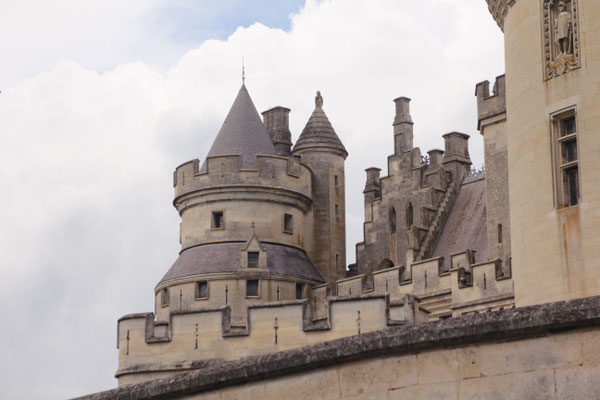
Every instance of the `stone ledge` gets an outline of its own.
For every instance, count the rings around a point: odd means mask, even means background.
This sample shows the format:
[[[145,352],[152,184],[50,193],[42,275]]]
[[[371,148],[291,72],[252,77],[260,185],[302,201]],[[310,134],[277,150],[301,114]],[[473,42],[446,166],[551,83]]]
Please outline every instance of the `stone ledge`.
[[[165,378],[106,391],[78,398],[90,400],[125,399],[171,399],[221,388],[229,387],[337,365],[343,363],[384,356],[409,354],[454,346],[463,346],[499,340],[508,341],[547,335],[569,329],[580,329],[600,325],[600,296],[588,298],[464,316],[410,326],[394,327],[370,333],[330,341],[295,349],[262,355],[248,357]]]

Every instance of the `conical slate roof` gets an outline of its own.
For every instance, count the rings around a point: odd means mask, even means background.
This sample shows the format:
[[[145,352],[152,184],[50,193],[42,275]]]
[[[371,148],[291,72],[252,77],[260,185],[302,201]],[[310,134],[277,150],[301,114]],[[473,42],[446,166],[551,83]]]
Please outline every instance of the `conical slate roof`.
[[[297,141],[293,149],[293,153],[302,153],[306,151],[329,151],[337,153],[341,155],[345,158],[348,154],[344,146],[336,133],[322,108],[323,100],[319,91],[315,99],[315,109]]]
[[[242,85],[234,102],[207,156],[208,157],[213,156],[239,154],[242,156],[242,168],[252,168],[254,165],[254,156],[257,154],[277,155],[277,152],[266,131],[263,123],[250,97],[245,85]],[[206,159],[202,166],[202,170],[206,170]]]

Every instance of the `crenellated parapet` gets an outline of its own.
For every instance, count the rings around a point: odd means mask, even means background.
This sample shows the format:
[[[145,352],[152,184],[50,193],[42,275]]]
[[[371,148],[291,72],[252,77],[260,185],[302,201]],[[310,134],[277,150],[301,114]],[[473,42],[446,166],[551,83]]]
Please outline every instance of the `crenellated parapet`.
[[[205,171],[200,171],[200,163],[198,159],[187,162],[178,167],[174,173],[174,179],[175,197],[174,204],[181,213],[181,206],[185,207],[190,198],[198,195],[207,196],[205,201],[214,201],[222,199],[232,200],[238,198],[242,200],[246,198],[269,201],[275,196],[305,211],[311,203],[311,171],[296,157],[285,157],[266,155],[259,155],[255,157],[254,168],[248,169],[242,167],[242,158],[238,155],[207,157]],[[255,191],[248,191],[251,187]]]
[[[452,317],[494,309],[511,308],[514,303],[512,279],[504,273],[499,260],[474,265],[473,252],[469,250],[451,256],[451,268],[446,268],[443,256],[412,263],[408,266],[392,266],[367,275],[361,275],[331,283],[313,287],[306,299],[268,302],[248,305],[245,325],[239,325],[233,318],[231,305],[212,306],[193,310],[171,310],[165,318],[157,319],[153,313],[132,314],[122,317],[118,323],[119,368],[116,374],[120,385],[136,383],[243,357],[276,352],[350,336],[381,330],[391,326],[414,325],[441,318]],[[336,286],[337,296],[330,296],[332,285]]]
[[[302,346],[375,331],[391,326],[414,324],[417,304],[411,296],[405,296],[399,300],[390,301],[390,296],[383,294],[366,294],[352,297],[325,297],[317,299],[324,304],[325,315],[321,317],[314,315],[310,300],[288,301],[265,303],[248,307],[247,325],[240,329],[232,323],[230,306],[226,306],[183,312],[171,312],[168,321],[156,321],[153,313],[126,315],[118,321],[119,368],[116,374],[120,385],[137,383],[179,372],[198,368],[227,360],[297,348]],[[393,319],[393,315],[402,319]]]
[[[478,130],[481,130],[483,121],[506,114],[506,82],[505,75],[501,75],[496,78],[491,95],[490,92],[490,82],[486,80],[477,84],[475,94],[477,98],[478,124]]]

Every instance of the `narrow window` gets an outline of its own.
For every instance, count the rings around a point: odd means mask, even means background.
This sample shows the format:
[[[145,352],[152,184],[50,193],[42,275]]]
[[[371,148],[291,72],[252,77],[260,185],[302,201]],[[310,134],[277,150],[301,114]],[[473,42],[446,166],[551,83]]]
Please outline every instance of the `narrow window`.
[[[498,243],[502,243],[503,241],[502,228],[502,224],[498,224],[497,229],[498,239]]]
[[[258,295],[258,280],[247,280],[246,291],[246,296],[251,297],[257,297]]]
[[[196,284],[195,297],[198,299],[203,299],[208,298],[208,285],[207,281],[197,281]]]
[[[338,186],[339,182],[338,179],[338,175],[335,175],[334,178],[334,182],[335,186]]]
[[[251,268],[257,268],[259,265],[259,252],[249,252],[247,253],[248,261],[248,267]]]
[[[407,209],[406,218],[406,222],[408,227],[412,226],[414,222],[413,219],[413,208],[412,203],[409,203]]]
[[[289,214],[284,214],[284,221],[283,225],[284,225],[283,229],[285,233],[293,233],[293,215]]]
[[[336,254],[335,262],[336,266],[336,268],[338,267],[339,263],[339,254]]]
[[[396,212],[394,207],[393,206],[390,210],[389,215],[389,221],[391,235],[396,233]]]
[[[580,189],[578,159],[577,126],[574,110],[571,110],[553,117],[553,150],[555,162],[556,180],[555,184],[556,188],[556,192],[557,204],[559,208],[578,205],[580,196]]]
[[[338,216],[339,214],[339,208],[338,204],[335,204],[335,215]]]
[[[214,211],[212,214],[212,229],[223,229],[224,227],[224,220],[223,211]]]
[[[296,299],[301,299],[303,298],[304,288],[304,284],[300,283],[296,283]]]
[[[168,306],[169,304],[169,293],[168,288],[163,288],[161,291],[161,306],[164,307]]]

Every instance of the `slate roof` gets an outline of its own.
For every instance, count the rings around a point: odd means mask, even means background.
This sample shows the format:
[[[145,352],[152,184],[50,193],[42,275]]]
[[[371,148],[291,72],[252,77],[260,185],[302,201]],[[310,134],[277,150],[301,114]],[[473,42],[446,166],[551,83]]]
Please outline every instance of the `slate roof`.
[[[250,97],[245,85],[242,85],[234,102],[206,157],[213,156],[239,154],[242,156],[242,168],[252,168],[254,165],[254,156],[258,154],[277,155],[277,152],[266,131],[263,123]],[[206,159],[202,166],[201,170],[206,170]]]
[[[242,270],[241,263],[241,249],[247,244],[243,242],[226,242],[222,243],[206,244],[190,248],[183,251],[173,265],[159,283],[181,278],[198,275],[226,273],[236,273]],[[267,250],[267,271],[273,275],[280,275],[306,279],[318,282],[326,282],[318,270],[309,259],[305,252],[297,248],[283,245],[261,242],[262,246]]]
[[[310,118],[297,141],[293,149],[293,153],[301,152],[308,149],[315,149],[332,150],[341,153],[346,158],[348,153],[332,126],[327,116],[322,108],[322,98],[321,102],[317,101],[316,106]]]
[[[488,257],[487,224],[486,195],[485,178],[473,181],[466,181],[462,184],[458,195],[433,252],[432,257],[444,256],[444,266],[448,269],[451,265],[450,255],[470,249],[475,250],[475,263],[487,261]]]

